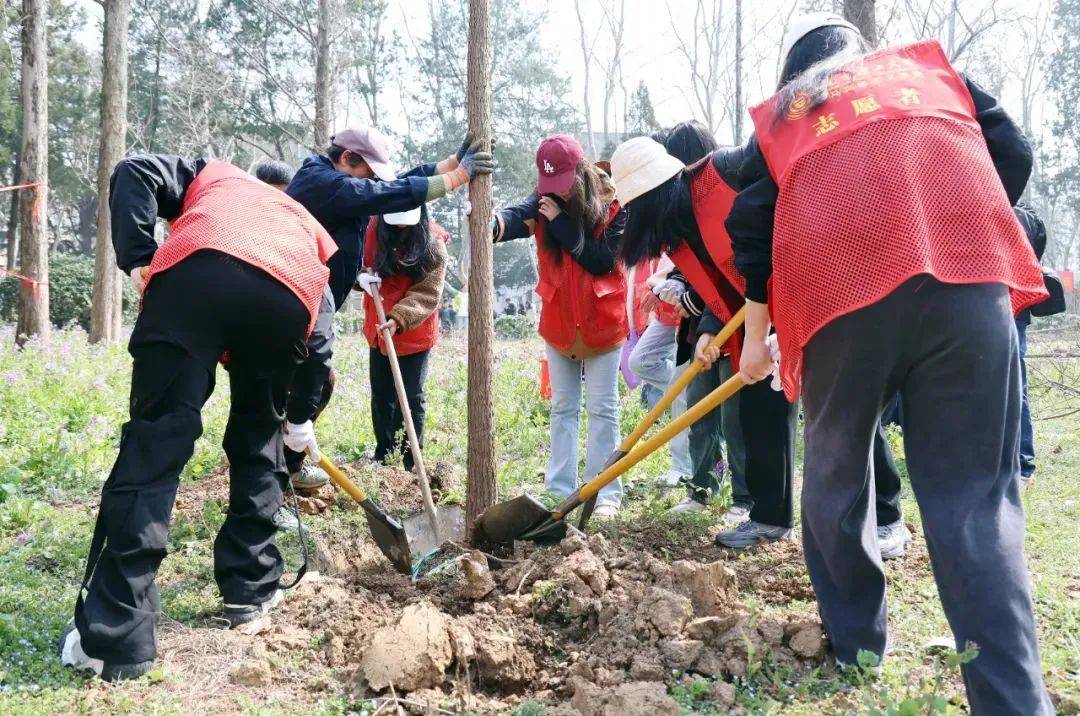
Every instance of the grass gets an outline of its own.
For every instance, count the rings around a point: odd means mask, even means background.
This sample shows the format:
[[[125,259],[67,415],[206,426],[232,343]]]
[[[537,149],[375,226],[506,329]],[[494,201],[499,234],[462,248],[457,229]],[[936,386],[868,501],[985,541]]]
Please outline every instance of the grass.
[[[120,425],[125,418],[130,362],[122,347],[89,346],[80,330],[57,331],[52,346],[14,350],[9,328],[0,331],[0,713],[181,713],[192,709],[169,690],[169,677],[105,690],[60,667],[54,653],[56,638],[70,616],[92,529],[96,496],[114,458]],[[896,648],[877,679],[825,669],[798,672],[760,660],[748,665],[748,677],[736,684],[736,703],[749,713],[825,713],[832,712],[929,713],[940,705],[946,713],[962,711],[962,689],[955,670],[923,646],[933,638],[950,634],[928,568],[889,566],[890,625]],[[1080,422],[1073,417],[1035,423],[1040,467],[1035,485],[1024,494],[1029,519],[1027,544],[1047,683],[1060,695],[1080,699],[1080,543],[1077,539],[1080,515]],[[500,490],[503,495],[525,489],[540,493],[547,452],[547,408],[537,392],[538,354],[536,341],[503,341],[498,344],[495,395]],[[203,625],[222,608],[212,577],[212,538],[223,517],[224,504],[212,499],[197,513],[176,518],[170,537],[170,553],[158,577],[167,616],[189,625]],[[320,440],[328,454],[343,460],[360,458],[373,444],[368,405],[366,349],[354,336],[340,339],[335,359],[339,376],[337,394],[319,423]],[[465,344],[460,338],[443,343],[435,356],[428,383],[427,459],[465,464]],[[627,517],[606,529],[617,540],[623,526],[648,525],[676,550],[702,539],[711,521],[704,515],[674,521],[660,516],[675,498],[649,489],[646,478],[666,469],[666,454],[656,454],[635,470],[627,489]],[[228,407],[227,391],[219,388],[204,412],[205,432],[181,480],[195,482],[222,464],[220,444]],[[717,713],[705,683],[688,681],[671,692],[687,713]],[[353,511],[336,510],[311,522],[315,530],[354,530],[361,518]],[[643,414],[636,394],[624,393],[622,423],[626,433]],[[312,712],[347,713],[357,707],[344,696],[309,705]],[[287,708],[250,701],[245,713],[285,713]],[[905,488],[904,516],[919,527],[919,512]],[[528,701],[514,712],[522,716],[545,713],[542,705]],[[796,603],[783,608],[813,612],[813,603]]]

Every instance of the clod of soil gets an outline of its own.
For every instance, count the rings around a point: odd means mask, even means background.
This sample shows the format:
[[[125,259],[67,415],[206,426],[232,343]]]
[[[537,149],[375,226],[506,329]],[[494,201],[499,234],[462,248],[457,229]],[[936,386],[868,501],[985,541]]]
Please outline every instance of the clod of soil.
[[[486,555],[479,551],[474,551],[463,556],[458,563],[461,577],[460,596],[465,599],[472,600],[483,599],[495,589],[495,581],[488,564]]]
[[[396,624],[376,631],[361,663],[362,672],[371,688],[380,691],[391,686],[406,692],[439,685],[444,679],[444,672],[451,662],[453,654],[446,616],[429,602],[425,601],[405,608]]]
[[[575,683],[575,689],[571,704],[582,716],[678,716],[681,712],[679,705],[667,693],[665,685],[661,682],[638,681],[621,684],[613,689],[602,688],[587,682],[580,681]]]

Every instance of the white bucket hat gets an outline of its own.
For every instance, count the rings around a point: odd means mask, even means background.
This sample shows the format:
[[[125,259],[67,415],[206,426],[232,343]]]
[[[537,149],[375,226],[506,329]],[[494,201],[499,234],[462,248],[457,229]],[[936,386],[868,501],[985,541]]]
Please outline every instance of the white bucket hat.
[[[387,224],[398,226],[413,226],[419,223],[421,216],[421,208],[417,207],[413,209],[403,212],[399,212],[384,214],[383,218]]]
[[[610,159],[612,176],[616,186],[616,197],[623,206],[675,176],[686,167],[682,162],[668,153],[661,144],[650,138],[642,136],[631,139],[620,145]]]
[[[785,64],[791,51],[799,40],[814,31],[826,27],[844,27],[859,33],[858,28],[840,16],[829,12],[815,12],[801,15],[793,19],[783,38],[781,54],[781,65]]]

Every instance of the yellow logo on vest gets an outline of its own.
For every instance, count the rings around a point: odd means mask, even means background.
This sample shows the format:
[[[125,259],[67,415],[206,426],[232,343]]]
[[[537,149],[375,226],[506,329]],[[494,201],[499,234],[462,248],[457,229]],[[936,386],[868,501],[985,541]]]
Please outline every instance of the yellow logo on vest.
[[[805,92],[800,92],[792,98],[787,110],[786,118],[791,121],[796,121],[802,119],[807,116],[812,107],[812,100]]]
[[[814,126],[816,132],[816,136],[821,136],[834,130],[840,126],[840,122],[837,119],[835,113],[829,113],[820,115]]]
[[[881,108],[874,95],[869,95],[851,101],[856,114],[856,117],[874,112],[880,110]]]

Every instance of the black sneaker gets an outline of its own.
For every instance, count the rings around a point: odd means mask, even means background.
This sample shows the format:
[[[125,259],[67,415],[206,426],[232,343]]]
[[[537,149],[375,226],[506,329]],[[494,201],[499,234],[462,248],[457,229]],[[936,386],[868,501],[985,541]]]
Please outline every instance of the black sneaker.
[[[261,603],[248,605],[224,604],[224,617],[228,623],[230,630],[251,622],[264,616],[283,599],[283,590],[277,589],[270,598]]]
[[[81,637],[73,622],[67,625],[59,641],[58,650],[62,665],[82,671],[91,672],[108,682],[112,682],[137,679],[149,673],[153,668],[153,660],[124,664],[105,661],[89,657],[83,650],[81,646]]]

